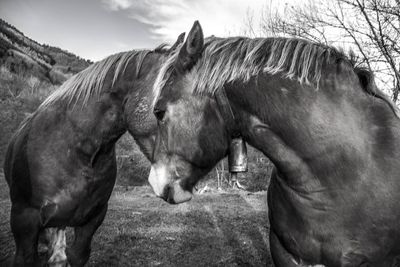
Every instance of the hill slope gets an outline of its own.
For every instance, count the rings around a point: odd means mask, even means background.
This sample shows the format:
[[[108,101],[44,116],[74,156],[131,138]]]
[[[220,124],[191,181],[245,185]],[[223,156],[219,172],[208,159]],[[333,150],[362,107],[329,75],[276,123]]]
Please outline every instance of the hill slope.
[[[82,59],[75,55],[59,48],[46,45],[42,45],[26,36],[13,26],[1,19],[0,20],[0,65],[7,68],[10,72],[25,75],[31,75],[38,78],[39,80],[48,82],[52,84],[60,84],[72,75],[88,67],[92,62]]]

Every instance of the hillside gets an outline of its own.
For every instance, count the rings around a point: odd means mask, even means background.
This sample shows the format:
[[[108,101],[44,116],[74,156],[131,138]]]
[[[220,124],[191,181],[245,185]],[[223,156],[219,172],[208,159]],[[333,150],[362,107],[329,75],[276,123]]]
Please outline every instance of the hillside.
[[[59,48],[40,44],[26,36],[20,31],[13,26],[1,19],[0,20],[0,65],[7,68],[10,72],[20,74],[31,75],[41,80],[54,84],[60,84],[72,75],[84,69],[91,64],[91,62]]]

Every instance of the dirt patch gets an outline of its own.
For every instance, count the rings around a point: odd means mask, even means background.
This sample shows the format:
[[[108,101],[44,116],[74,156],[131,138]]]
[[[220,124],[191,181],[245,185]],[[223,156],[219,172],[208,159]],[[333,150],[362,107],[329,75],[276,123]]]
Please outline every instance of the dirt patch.
[[[192,201],[178,205],[170,205],[155,197],[149,187],[116,187],[109,205],[109,210],[105,220],[93,239],[91,256],[88,266],[272,266],[269,251],[268,234],[269,226],[267,214],[266,192],[250,193],[233,190],[223,193],[212,192],[196,196]],[[1,174],[0,179],[0,266],[4,266],[11,258],[14,251],[14,244],[9,226],[9,217],[10,205],[6,183]],[[68,240],[71,244],[72,231],[68,232]]]

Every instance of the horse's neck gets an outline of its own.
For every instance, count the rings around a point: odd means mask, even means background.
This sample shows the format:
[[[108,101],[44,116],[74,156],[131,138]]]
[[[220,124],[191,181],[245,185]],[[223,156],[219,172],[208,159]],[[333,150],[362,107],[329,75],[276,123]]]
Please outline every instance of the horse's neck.
[[[333,95],[328,95],[321,91],[316,91],[309,88],[291,87],[291,83],[278,83],[270,79],[266,81],[259,81],[257,90],[246,89],[245,94],[235,96],[239,104],[248,101],[240,107],[248,110],[244,114],[251,114],[245,121],[244,130],[250,143],[261,151],[274,162],[283,177],[287,178],[289,184],[301,190],[305,188],[318,190],[322,183],[326,182],[330,183],[341,179],[345,182],[356,174],[359,168],[363,168],[368,156],[368,142],[370,137],[365,122],[367,114],[358,106],[350,101],[348,102]],[[348,168],[349,161],[355,163],[352,169]],[[243,101],[246,96],[252,98]]]
[[[245,137],[250,144],[265,154],[275,165],[279,171],[280,175],[286,178],[291,187],[295,188],[303,192],[303,188],[319,187],[319,182],[315,178],[309,165],[304,160],[299,153],[287,145],[285,141],[275,133],[271,129],[269,126],[261,122],[256,116],[251,116],[249,126],[247,127],[248,131],[245,133]]]
[[[87,103],[87,105],[83,107],[78,106],[64,109],[66,114],[64,123],[66,127],[70,127],[72,138],[69,138],[69,144],[85,162],[93,166],[96,161],[102,155],[113,155],[114,151],[113,150],[115,143],[126,130],[126,127],[121,119],[123,115],[116,109],[106,103],[93,99]]]

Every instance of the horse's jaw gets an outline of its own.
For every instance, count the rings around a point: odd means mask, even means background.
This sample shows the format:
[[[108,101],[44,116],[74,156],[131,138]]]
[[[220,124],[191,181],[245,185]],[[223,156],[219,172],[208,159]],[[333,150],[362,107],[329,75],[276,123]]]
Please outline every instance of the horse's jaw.
[[[153,190],[157,197],[159,197],[171,204],[177,204],[189,201],[193,196],[192,192],[184,189],[181,185],[181,179],[175,180],[168,171],[168,167],[164,165],[158,164],[153,164],[151,168],[148,180],[153,189]]]

